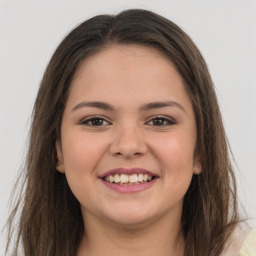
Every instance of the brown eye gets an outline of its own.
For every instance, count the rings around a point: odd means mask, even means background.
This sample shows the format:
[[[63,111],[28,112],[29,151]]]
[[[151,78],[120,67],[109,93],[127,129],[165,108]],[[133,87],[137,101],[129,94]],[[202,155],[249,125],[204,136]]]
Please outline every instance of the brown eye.
[[[103,124],[104,120],[103,122],[103,119],[96,118],[89,121],[92,123],[90,124],[98,126]]]
[[[174,125],[175,123],[175,122],[168,118],[164,117],[156,117],[154,118],[147,123],[152,123],[149,125],[158,126],[163,126]]]
[[[110,123],[108,122],[104,119],[100,117],[89,117],[91,118],[83,119],[80,123],[80,124],[90,126],[102,126]]]

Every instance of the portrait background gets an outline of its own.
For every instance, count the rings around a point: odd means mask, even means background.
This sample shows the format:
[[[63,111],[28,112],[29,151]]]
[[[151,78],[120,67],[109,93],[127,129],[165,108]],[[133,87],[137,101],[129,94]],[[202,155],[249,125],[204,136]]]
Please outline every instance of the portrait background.
[[[126,8],[141,8],[151,10],[160,14],[173,21],[184,29],[192,38],[198,46],[205,58],[215,84],[227,134],[237,164],[236,173],[240,201],[252,223],[256,227],[256,100],[256,1],[252,0],[153,0],[110,0],[106,1],[102,0],[87,1],[77,0],[38,0],[30,1],[0,0],[0,229],[2,229],[8,215],[8,201],[15,180],[25,157],[27,135],[29,130],[30,116],[38,88],[45,68],[54,50],[66,34],[73,28],[86,19],[98,14],[107,13],[115,14]],[[4,247],[4,235],[0,236],[0,256]]]

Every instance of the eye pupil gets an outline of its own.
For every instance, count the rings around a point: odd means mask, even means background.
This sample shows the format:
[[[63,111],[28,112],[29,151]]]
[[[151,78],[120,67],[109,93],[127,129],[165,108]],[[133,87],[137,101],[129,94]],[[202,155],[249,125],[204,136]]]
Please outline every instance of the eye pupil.
[[[99,125],[102,125],[103,124],[103,120],[98,118],[99,119],[95,119],[91,120],[92,124],[93,125],[97,125],[95,126]]]
[[[163,119],[159,118],[155,118],[157,119],[154,119],[153,123],[154,121],[154,125],[163,125],[163,121],[164,123]]]

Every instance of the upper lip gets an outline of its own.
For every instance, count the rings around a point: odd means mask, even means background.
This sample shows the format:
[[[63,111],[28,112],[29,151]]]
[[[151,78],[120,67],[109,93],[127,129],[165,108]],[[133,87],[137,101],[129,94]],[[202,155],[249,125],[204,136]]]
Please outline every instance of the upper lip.
[[[142,173],[143,174],[147,174],[151,176],[157,176],[157,175],[145,169],[141,168],[129,168],[119,167],[121,168],[117,168],[110,170],[99,176],[99,178],[102,178],[110,175],[121,174],[125,174],[129,175]]]

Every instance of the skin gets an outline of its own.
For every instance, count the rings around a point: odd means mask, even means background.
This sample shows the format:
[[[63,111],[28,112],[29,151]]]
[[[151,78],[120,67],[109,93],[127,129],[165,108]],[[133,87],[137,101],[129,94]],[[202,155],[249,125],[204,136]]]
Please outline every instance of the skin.
[[[86,236],[83,240],[79,249],[78,255],[117,255],[182,255],[184,250],[184,240],[182,234],[177,236],[181,228],[181,219],[183,200],[185,194],[190,184],[193,174],[198,175],[201,171],[201,165],[198,157],[194,154],[197,135],[195,117],[190,99],[186,91],[181,77],[170,60],[156,50],[151,48],[137,45],[116,45],[107,48],[87,58],[78,69],[72,83],[70,92],[63,115],[61,131],[61,141],[56,141],[56,146],[59,163],[57,170],[66,175],[70,188],[80,203],[85,226]],[[98,177],[107,171],[118,167],[124,167],[128,168],[139,167],[149,170],[159,177],[153,186],[141,192],[124,194],[109,189]],[[141,111],[140,107],[145,103],[171,101],[176,102],[170,106]],[[80,102],[99,101],[113,105],[114,111],[93,107],[81,106]],[[98,125],[84,119],[93,115],[98,115]],[[162,115],[156,122],[156,115]]]

